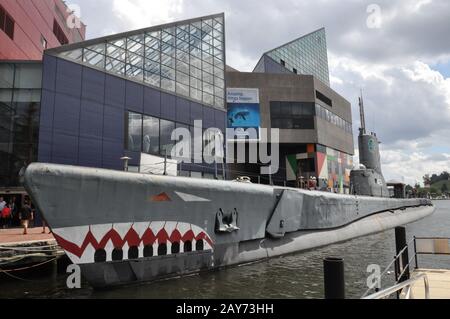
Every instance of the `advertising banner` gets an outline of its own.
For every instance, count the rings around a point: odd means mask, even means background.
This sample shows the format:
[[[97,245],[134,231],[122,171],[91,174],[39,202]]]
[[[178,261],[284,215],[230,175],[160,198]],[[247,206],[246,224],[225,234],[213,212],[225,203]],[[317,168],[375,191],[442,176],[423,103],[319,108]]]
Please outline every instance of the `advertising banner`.
[[[260,131],[261,121],[260,112],[259,89],[247,89],[229,88],[227,91],[227,102],[228,110],[227,114],[228,118],[228,124],[227,128],[232,129],[234,132],[227,135],[228,140],[243,141],[258,141],[260,137]]]

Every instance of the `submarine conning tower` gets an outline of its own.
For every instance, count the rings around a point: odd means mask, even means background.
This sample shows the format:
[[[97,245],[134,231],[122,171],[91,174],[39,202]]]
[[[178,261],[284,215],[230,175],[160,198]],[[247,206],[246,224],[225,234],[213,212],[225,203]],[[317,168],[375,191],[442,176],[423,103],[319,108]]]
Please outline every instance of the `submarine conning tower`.
[[[364,166],[359,169],[353,170],[350,177],[352,193],[356,195],[378,197],[390,197],[389,192],[381,168],[381,160],[379,146],[380,143],[375,133],[366,133],[365,120],[364,104],[362,96],[359,99],[361,123],[360,133],[358,139],[360,164]]]

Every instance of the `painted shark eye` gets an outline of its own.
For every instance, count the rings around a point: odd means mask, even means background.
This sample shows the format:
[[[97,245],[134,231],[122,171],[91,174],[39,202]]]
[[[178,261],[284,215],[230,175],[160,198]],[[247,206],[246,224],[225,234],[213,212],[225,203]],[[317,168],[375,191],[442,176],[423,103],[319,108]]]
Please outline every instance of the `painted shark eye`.
[[[203,240],[198,240],[196,243],[196,251],[203,251],[204,249],[204,244]]]
[[[158,251],[158,256],[163,256],[167,255],[167,245],[165,244],[159,244]]]
[[[106,262],[107,256],[106,251],[103,249],[99,249],[95,251],[94,259],[95,263],[101,263]]]
[[[128,258],[129,260],[138,259],[139,257],[139,252],[138,247],[134,246],[135,247],[130,247],[128,251]]]
[[[123,259],[123,250],[119,248],[117,248],[113,250],[112,255],[112,261],[122,261]]]
[[[190,241],[186,241],[184,244],[184,252],[192,252],[192,242]]]
[[[178,242],[176,242],[172,244],[171,250],[172,254],[176,254],[180,253],[180,243]]]
[[[153,247],[152,245],[148,245],[144,247],[144,258],[154,257],[153,256]]]

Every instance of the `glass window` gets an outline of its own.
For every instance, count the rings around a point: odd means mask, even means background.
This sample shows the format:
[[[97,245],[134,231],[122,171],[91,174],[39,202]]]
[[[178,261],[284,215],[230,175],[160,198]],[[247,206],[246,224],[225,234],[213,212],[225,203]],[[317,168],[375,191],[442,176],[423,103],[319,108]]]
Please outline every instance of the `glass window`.
[[[168,79],[173,80],[175,80],[175,71],[174,69],[164,65],[162,65],[161,68],[161,76]]]
[[[202,92],[199,90],[191,87],[190,92],[190,94],[191,98],[192,98],[198,101],[202,101]]]
[[[14,74],[14,64],[2,63],[0,65],[0,88],[13,88]]]
[[[182,72],[186,74],[189,74],[189,65],[186,63],[179,61],[177,61],[177,70]]]
[[[42,69],[41,65],[37,64],[30,64],[26,63],[24,64],[17,64],[15,72],[15,85],[14,83],[15,88],[27,88],[31,89],[36,88],[41,88],[42,74]]]
[[[109,57],[107,57],[106,60],[106,67],[105,67],[107,71],[113,72],[118,74],[123,75],[125,74],[125,63],[121,61],[113,59]]]
[[[169,155],[171,154],[171,150],[174,145],[174,141],[171,140],[171,137],[172,133],[175,129],[175,123],[170,121],[162,120],[160,120],[160,154],[164,156],[165,154]]]
[[[152,154],[159,155],[159,133],[160,135],[159,119],[152,117],[148,116],[144,116],[143,121],[143,152],[148,154]]]
[[[204,92],[203,95],[203,102],[206,104],[213,105],[214,101],[214,99],[213,95],[209,94]]]
[[[169,91],[174,92],[175,90],[175,81],[173,80],[168,79],[163,77],[161,77],[161,88],[162,88]]]
[[[144,54],[144,45],[141,43],[130,40],[128,40],[127,48],[128,52],[130,52],[143,56]]]
[[[131,112],[128,112],[128,126],[126,139],[127,143],[127,149],[130,151],[141,152],[142,148],[142,116],[143,115]]]
[[[105,63],[105,56],[102,54],[95,51],[90,51],[92,50],[85,49],[84,51],[83,62],[84,62],[97,67],[103,68]]]
[[[186,74],[181,72],[177,72],[177,76],[176,80],[177,82],[182,84],[185,85],[189,86],[189,76]]]
[[[176,61],[175,58],[168,56],[164,54],[162,54],[161,57],[161,63],[173,69],[174,69],[176,65]]]
[[[161,83],[161,78],[159,72],[155,73],[154,73],[150,71],[144,71],[144,81],[149,84],[159,87],[160,87]]]
[[[108,44],[107,47],[107,56],[111,57],[118,60],[124,61],[126,56],[126,50],[122,48],[115,46],[111,44]]]
[[[186,85],[180,83],[177,83],[176,86],[176,91],[177,93],[188,97],[190,95],[189,92],[189,87],[190,86]]]
[[[74,60],[81,61],[82,59],[83,50],[81,49],[77,49],[70,51],[61,53],[61,55],[70,59]]]
[[[280,111],[281,115],[290,116],[292,115],[292,108],[290,103],[285,102],[281,102],[280,105]]]

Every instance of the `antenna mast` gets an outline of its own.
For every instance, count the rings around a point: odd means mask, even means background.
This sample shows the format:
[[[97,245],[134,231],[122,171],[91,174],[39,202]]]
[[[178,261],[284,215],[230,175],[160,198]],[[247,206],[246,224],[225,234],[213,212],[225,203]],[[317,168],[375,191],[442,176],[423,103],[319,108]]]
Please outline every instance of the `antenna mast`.
[[[360,129],[362,134],[366,134],[366,130],[365,115],[364,104],[363,97],[363,93],[361,89],[361,97],[359,98],[360,116],[361,125],[361,129]]]

